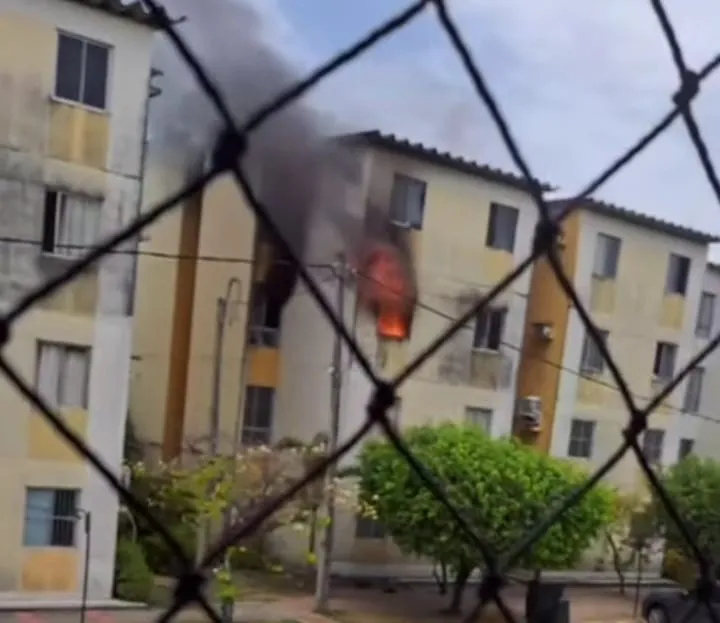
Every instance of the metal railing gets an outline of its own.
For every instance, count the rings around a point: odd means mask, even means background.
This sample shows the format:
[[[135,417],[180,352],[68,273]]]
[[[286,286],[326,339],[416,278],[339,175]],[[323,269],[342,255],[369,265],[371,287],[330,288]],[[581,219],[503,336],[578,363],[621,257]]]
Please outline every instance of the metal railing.
[[[151,14],[175,47],[226,126],[210,169],[182,190],[140,215],[135,221],[71,264],[62,272],[27,294],[0,320],[0,344],[7,345],[16,321],[43,299],[51,295],[119,245],[136,237],[143,229],[179,205],[221,174],[230,174],[260,223],[296,265],[307,289],[375,386],[364,424],[334,452],[283,493],[227,529],[196,566],[162,523],[156,520],[140,499],[135,499],[114,474],[31,387],[4,353],[0,355],[0,369],[7,379],[78,453],[91,463],[118,492],[124,503],[158,532],[181,564],[182,572],[175,589],[173,603],[159,619],[167,622],[191,603],[197,603],[214,622],[221,619],[202,593],[212,564],[219,559],[226,548],[253,534],[263,522],[301,489],[322,476],[326,469],[362,440],[373,427],[379,427],[435,497],[446,507],[459,529],[477,549],[485,567],[477,606],[471,615],[477,616],[487,602],[494,601],[508,621],[515,618],[500,594],[514,563],[568,510],[590,490],[628,453],[634,454],[649,483],[680,530],[696,560],[700,577],[698,599],[708,603],[712,585],[712,561],[705,556],[641,451],[638,440],[652,412],[720,343],[719,333],[644,407],[639,407],[608,348],[561,265],[556,245],[561,223],[589,197],[678,120],[682,120],[695,147],[701,167],[720,201],[720,183],[690,106],[705,80],[720,64],[720,55],[695,72],[686,66],[680,46],[660,0],[650,2],[668,42],[677,72],[679,85],[666,114],[557,213],[549,211],[542,190],[520,150],[502,112],[461,35],[445,0],[418,0],[367,35],[249,117],[243,125],[237,125],[221,95],[162,7],[153,0],[144,0]],[[425,12],[432,11],[468,73],[478,97],[490,113],[518,169],[522,172],[537,206],[538,219],[531,254],[460,317],[451,322],[407,367],[389,381],[379,379],[372,365],[335,314],[332,307],[268,215],[240,163],[250,133],[332,73]],[[492,302],[538,259],[545,257],[600,352],[629,412],[621,446],[587,482],[537,523],[510,551],[495,553],[446,496],[441,483],[412,455],[389,416],[398,388],[453,335]]]

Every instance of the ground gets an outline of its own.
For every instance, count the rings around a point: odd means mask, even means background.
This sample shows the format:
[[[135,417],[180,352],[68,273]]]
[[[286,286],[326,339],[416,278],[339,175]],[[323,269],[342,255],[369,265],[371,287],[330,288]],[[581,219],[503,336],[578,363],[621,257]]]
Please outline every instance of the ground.
[[[313,614],[313,596],[292,583],[275,580],[268,586],[249,582],[245,603],[237,603],[236,620],[257,623],[406,623],[414,622],[435,623],[460,622],[461,618],[449,618],[438,613],[446,602],[432,585],[399,587],[393,593],[374,588],[334,588],[332,592],[331,613],[326,616]],[[620,596],[617,589],[603,588],[574,588],[567,591],[571,609],[570,620],[574,623],[630,623],[633,619],[634,594],[630,589],[627,597]],[[155,608],[149,610],[121,611],[89,611],[85,623],[143,623],[156,620],[162,610]],[[77,610],[60,613],[44,612],[22,613],[0,612],[0,623],[78,623],[80,619]],[[503,595],[509,607],[519,614],[523,611],[524,593],[519,587],[504,590]],[[178,623],[203,623],[208,619],[197,610],[183,611]],[[486,610],[480,620],[487,623],[498,623],[504,619],[493,605]],[[472,591],[467,592],[466,613],[474,603]]]

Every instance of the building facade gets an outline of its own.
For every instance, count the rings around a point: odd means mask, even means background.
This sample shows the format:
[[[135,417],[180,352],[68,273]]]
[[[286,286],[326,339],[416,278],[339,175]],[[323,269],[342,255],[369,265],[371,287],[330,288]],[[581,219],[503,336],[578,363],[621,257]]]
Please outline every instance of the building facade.
[[[139,3],[56,0],[6,0],[0,8],[0,195],[3,204],[0,249],[0,303],[5,310],[34,288],[61,271],[102,237],[128,223],[139,210],[146,106],[153,30]],[[89,595],[100,599],[111,596],[118,508],[117,496],[84,460],[75,455],[20,395],[5,383],[0,391],[4,419],[0,443],[3,555],[0,565],[0,590],[73,593],[81,591],[86,550],[89,546]],[[6,353],[10,360],[110,468],[120,473],[129,376],[133,285],[132,255],[119,253],[108,257],[53,296],[40,301],[16,323]],[[87,516],[91,518],[89,535],[84,529]]]
[[[706,288],[706,265],[709,243],[716,241],[712,236],[651,218],[616,206],[589,200],[566,220],[560,249],[565,272],[598,327],[637,404],[642,406],[665,385],[698,350],[706,331],[698,316]],[[524,356],[518,381],[518,401],[531,395],[540,398],[543,418],[533,443],[556,456],[573,458],[592,468],[600,467],[623,443],[622,432],[629,422],[628,410],[599,352],[590,339],[578,313],[557,282],[547,261],[540,261],[533,270],[526,327]],[[697,370],[653,413],[640,443],[651,465],[668,466],[687,453],[688,444],[697,437],[703,373]],[[629,452],[609,474],[608,480],[625,489],[635,489],[645,482],[633,454]]]

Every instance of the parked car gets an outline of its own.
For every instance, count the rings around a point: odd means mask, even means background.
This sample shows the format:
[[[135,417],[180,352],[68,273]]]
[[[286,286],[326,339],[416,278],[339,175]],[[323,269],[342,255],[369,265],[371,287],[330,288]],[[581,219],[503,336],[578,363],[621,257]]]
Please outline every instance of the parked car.
[[[716,620],[720,621],[720,587],[716,587],[709,604],[715,614],[716,618],[711,615],[706,604],[699,602],[696,590],[675,589],[654,591],[648,594],[643,601],[642,608],[643,618],[649,623],[712,623]]]

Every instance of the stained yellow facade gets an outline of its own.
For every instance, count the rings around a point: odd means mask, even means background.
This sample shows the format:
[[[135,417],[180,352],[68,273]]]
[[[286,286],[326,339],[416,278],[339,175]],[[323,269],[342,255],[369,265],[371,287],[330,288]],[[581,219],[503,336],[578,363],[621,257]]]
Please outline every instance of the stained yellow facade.
[[[60,438],[55,430],[40,414],[35,413],[27,419],[28,429],[28,438],[27,457],[33,460],[44,461],[52,461],[68,463],[84,464],[85,460],[71,448]],[[74,433],[83,439],[87,436],[88,412],[84,409],[63,409],[61,413],[65,422]]]
[[[522,355],[518,373],[517,386],[518,400],[531,395],[541,398],[542,409],[541,426],[538,433],[517,431],[544,452],[549,451],[553,430],[560,378],[565,350],[570,312],[570,303],[548,260],[543,258],[536,262],[533,268],[526,316]],[[576,213],[567,218],[563,224],[563,242],[560,248],[560,256],[564,272],[572,282],[576,271],[580,228],[580,216]],[[548,325],[552,333],[552,339],[548,341],[540,338],[538,334],[538,325]]]
[[[32,548],[24,550],[22,562],[21,581],[21,590],[31,592],[64,592],[73,593],[78,592],[80,588],[78,575],[79,561],[77,550],[61,548]]]

